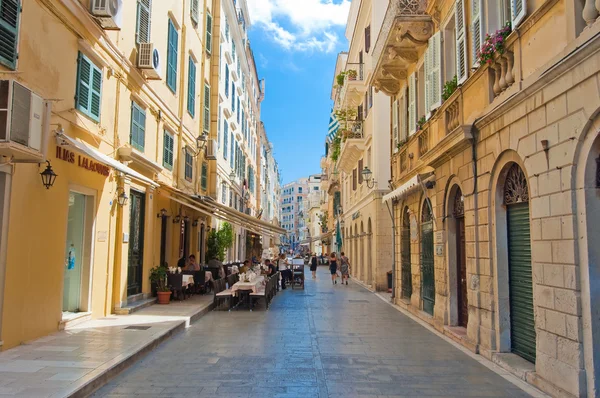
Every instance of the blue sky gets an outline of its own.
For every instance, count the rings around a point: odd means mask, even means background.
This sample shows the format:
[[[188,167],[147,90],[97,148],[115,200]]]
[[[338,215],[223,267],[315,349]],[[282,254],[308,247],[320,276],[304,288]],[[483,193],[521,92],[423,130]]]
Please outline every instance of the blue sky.
[[[248,0],[253,24],[249,34],[260,77],[266,79],[266,95],[262,105],[261,114],[269,139],[274,143],[274,154],[279,164],[284,183],[313,174],[320,173],[320,159],[323,155],[331,107],[330,95],[337,53],[348,48],[344,33],[349,1],[333,0]],[[312,10],[303,16],[299,4]]]

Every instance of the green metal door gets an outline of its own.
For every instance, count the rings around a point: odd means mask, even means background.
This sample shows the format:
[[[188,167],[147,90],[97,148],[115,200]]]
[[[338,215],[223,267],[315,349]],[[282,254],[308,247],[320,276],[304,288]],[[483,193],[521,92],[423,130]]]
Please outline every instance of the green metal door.
[[[421,223],[421,275],[422,279],[421,288],[421,293],[423,304],[423,310],[433,316],[435,301],[435,288],[433,235],[433,216],[431,210],[431,205],[428,199],[423,204]]]
[[[412,293],[411,257],[410,221],[410,215],[407,207],[403,213],[403,215],[401,234],[401,272],[402,284],[401,289],[402,297],[410,300]]]
[[[532,275],[529,212],[529,202],[511,204],[507,206],[508,234],[509,283],[510,301],[511,339],[511,351],[535,364],[536,357],[536,337],[534,319]]]
[[[144,232],[145,210],[145,194],[137,191],[131,190],[130,197],[130,225],[129,240],[128,263],[127,286],[127,292],[128,296],[135,295],[142,292],[143,261],[144,245]]]

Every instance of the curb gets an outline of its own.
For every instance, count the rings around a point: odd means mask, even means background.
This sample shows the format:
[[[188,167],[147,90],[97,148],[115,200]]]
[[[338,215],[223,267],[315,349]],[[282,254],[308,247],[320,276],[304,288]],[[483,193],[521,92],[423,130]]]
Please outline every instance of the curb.
[[[125,357],[113,361],[117,362],[105,368],[100,368],[93,371],[90,375],[97,372],[97,375],[83,385],[75,387],[72,392],[68,393],[65,397],[72,398],[87,397],[94,393],[114,378],[131,366],[142,359],[165,341],[178,334],[197,321],[213,309],[214,303],[211,302],[208,306],[200,310],[194,314],[187,320],[181,320],[171,328],[165,331],[133,353]]]

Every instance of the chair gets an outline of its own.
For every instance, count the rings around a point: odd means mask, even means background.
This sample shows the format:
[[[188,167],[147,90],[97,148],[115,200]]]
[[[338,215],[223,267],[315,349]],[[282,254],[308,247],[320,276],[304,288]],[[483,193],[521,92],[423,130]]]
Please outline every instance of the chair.
[[[215,285],[218,286],[218,291],[215,287],[215,296],[216,308],[220,308],[222,302],[227,302],[229,310],[230,310],[232,306],[233,294],[231,287],[226,288],[227,279],[221,279],[216,281]]]
[[[205,271],[194,271],[193,274],[194,278],[194,282],[196,293],[200,293],[201,294],[206,292],[207,290],[207,285],[205,281]]]
[[[267,292],[271,290],[272,288],[273,282],[273,278],[269,278],[265,287],[261,287],[255,292],[250,293],[250,311],[253,311],[255,300],[257,301],[261,299],[265,299],[266,308],[268,311],[269,307],[269,301]]]
[[[168,285],[173,293],[173,297],[177,296],[179,300],[182,300],[182,295],[185,300],[185,294],[183,288],[183,274],[173,274],[169,273],[167,276]]]
[[[304,290],[304,264],[293,264],[292,267],[292,289],[295,289],[296,287],[300,287]]]

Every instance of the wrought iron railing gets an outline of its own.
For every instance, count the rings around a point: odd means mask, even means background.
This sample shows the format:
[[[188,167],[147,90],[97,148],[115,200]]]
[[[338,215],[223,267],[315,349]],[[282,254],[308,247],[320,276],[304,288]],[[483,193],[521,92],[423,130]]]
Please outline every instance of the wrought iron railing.
[[[395,0],[398,2],[399,10],[399,15],[425,15],[427,7],[428,0]]]
[[[344,123],[344,124],[339,130],[344,140],[351,139],[361,139],[364,137],[363,130],[363,121],[349,121]]]

